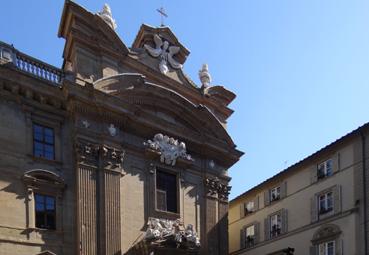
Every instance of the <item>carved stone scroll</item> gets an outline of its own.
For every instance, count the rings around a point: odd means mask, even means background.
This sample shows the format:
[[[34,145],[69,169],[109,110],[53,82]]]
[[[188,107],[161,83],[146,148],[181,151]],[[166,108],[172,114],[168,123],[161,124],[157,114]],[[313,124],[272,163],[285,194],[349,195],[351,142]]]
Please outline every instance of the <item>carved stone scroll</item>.
[[[160,155],[160,161],[163,163],[174,166],[175,165],[178,158],[181,158],[186,160],[191,161],[193,160],[191,156],[192,155],[187,154],[186,150],[186,146],[184,142],[180,142],[177,140],[161,134],[156,134],[153,140],[149,140],[143,144],[149,149],[158,152]]]

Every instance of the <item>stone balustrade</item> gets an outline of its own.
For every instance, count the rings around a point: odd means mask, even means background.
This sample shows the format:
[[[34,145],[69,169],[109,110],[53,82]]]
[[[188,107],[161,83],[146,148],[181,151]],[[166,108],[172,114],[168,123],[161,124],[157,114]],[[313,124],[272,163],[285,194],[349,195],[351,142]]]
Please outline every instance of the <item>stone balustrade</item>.
[[[29,74],[33,76],[47,81],[54,85],[59,86],[61,85],[64,77],[64,72],[60,69],[27,55],[15,49],[14,47],[4,43],[0,41],[0,64],[11,64],[17,69]]]

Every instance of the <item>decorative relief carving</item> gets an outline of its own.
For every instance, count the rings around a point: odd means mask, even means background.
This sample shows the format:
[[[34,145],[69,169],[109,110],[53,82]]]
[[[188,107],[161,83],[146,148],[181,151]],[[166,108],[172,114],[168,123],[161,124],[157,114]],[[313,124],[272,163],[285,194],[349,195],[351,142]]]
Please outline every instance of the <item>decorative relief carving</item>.
[[[203,87],[206,88],[210,86],[211,80],[211,76],[208,70],[208,66],[207,64],[203,64],[202,68],[203,69],[199,70],[199,78],[201,82]]]
[[[161,73],[165,74],[169,71],[168,64],[169,61],[170,66],[175,69],[181,69],[182,65],[172,58],[172,57],[180,51],[180,47],[176,46],[169,46],[169,42],[167,41],[163,41],[161,37],[155,33],[154,37],[154,41],[156,46],[156,48],[152,48],[152,47],[144,43],[144,47],[148,52],[151,56],[155,58],[160,57],[159,70],[160,68]]]
[[[147,225],[148,227],[144,238],[147,241],[159,245],[165,242],[171,242],[175,243],[177,248],[183,247],[190,248],[200,248],[200,241],[198,235],[194,229],[193,225],[189,224],[185,227],[183,223],[179,220],[172,220],[153,218],[149,218]]]
[[[85,141],[79,141],[76,143],[76,147],[80,163],[85,163],[97,165],[100,155],[101,155],[102,162],[104,166],[104,168],[109,169],[122,169],[122,165],[124,156],[124,151],[104,145],[93,144]]]
[[[209,162],[209,166],[212,170],[213,168],[214,170],[215,164],[214,160],[210,160]]]
[[[321,227],[314,233],[312,241],[313,244],[316,244],[329,239],[331,240],[337,238],[342,232],[338,226],[333,224],[329,224]]]
[[[124,156],[124,152],[116,149],[115,148],[111,148],[106,146],[102,146],[102,148],[104,163],[105,167],[110,169],[121,168],[122,168],[122,165]]]
[[[178,158],[182,158],[186,160],[192,161],[193,160],[191,156],[192,155],[187,154],[186,150],[186,146],[184,142],[179,142],[175,139],[159,133],[155,135],[153,140],[148,140],[147,142],[143,142],[145,146],[152,150],[160,153],[160,161],[163,163],[174,166],[175,165]]]
[[[205,187],[206,185],[208,195],[213,196],[219,195],[218,196],[218,198],[222,200],[228,200],[228,197],[230,193],[231,187],[226,184],[222,183],[217,177],[215,178],[206,178],[205,183]]]
[[[113,125],[115,124],[110,124],[110,127],[109,125],[108,129],[110,136],[114,137],[115,136],[117,135],[118,129]]]
[[[111,9],[109,5],[104,3],[103,10],[97,13],[112,29],[115,30],[117,27],[115,20],[113,19]]]
[[[76,143],[76,148],[79,158],[80,161],[86,163],[94,163],[97,161],[99,153],[99,147],[97,144],[93,144],[88,142],[82,141],[80,141]]]
[[[81,122],[84,128],[88,128],[92,125],[86,120],[84,120]]]

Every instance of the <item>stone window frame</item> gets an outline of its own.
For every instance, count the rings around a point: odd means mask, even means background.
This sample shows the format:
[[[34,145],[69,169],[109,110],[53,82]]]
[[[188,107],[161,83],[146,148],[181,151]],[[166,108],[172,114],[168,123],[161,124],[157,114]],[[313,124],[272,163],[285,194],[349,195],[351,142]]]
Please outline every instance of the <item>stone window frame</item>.
[[[318,180],[320,180],[329,177],[333,175],[333,159],[331,158],[329,158],[317,164],[317,176]],[[328,165],[330,165],[330,166],[328,169]],[[320,172],[323,171],[323,173]],[[327,171],[330,170],[329,172]]]
[[[310,166],[309,169],[311,177],[311,184],[317,183],[318,182],[323,181],[332,176],[339,171],[340,171],[340,153],[338,152],[336,153],[334,153],[327,157],[323,158],[323,160],[319,160],[318,163],[316,163]],[[322,164],[324,164],[329,161],[331,161],[331,174],[322,176],[319,179],[319,166]]]
[[[27,229],[41,231],[62,231],[63,202],[62,200],[65,187],[65,183],[63,179],[57,174],[51,171],[46,170],[42,169],[32,169],[24,173],[22,178],[25,186],[26,197],[25,195],[26,203],[26,221]],[[55,197],[55,229],[37,228],[36,225],[35,200],[35,194],[39,194],[51,196]]]
[[[319,247],[322,243],[323,244],[331,242],[334,242],[334,255],[341,255],[343,251],[342,248],[342,240],[340,237],[342,232],[338,226],[334,224],[327,224],[322,226],[316,230],[311,241],[312,245],[310,248],[310,255],[320,255]]]
[[[282,209],[267,216],[268,217],[264,219],[264,239],[267,240],[278,238],[280,236],[287,233],[288,231],[288,210],[284,208],[282,208]],[[275,216],[275,215],[279,215],[281,219],[281,225],[280,232],[278,235],[274,236],[272,236],[271,222],[271,218]]]
[[[181,215],[181,169],[180,169],[159,163],[153,163],[151,164],[150,165],[150,172],[152,175],[152,185],[150,192],[152,195],[152,202],[150,206],[150,209],[151,213],[150,217],[170,219],[171,220],[179,219]],[[177,212],[164,211],[160,210],[157,209],[157,197],[156,178],[156,174],[157,170],[169,173],[170,174],[176,175],[177,193]]]
[[[333,193],[332,191],[328,191],[328,192],[321,194],[318,197],[318,211],[319,215],[320,215],[327,213],[331,213],[329,212],[333,211]],[[322,208],[322,201],[324,202],[324,206]],[[330,199],[330,203],[329,201]]]
[[[242,227],[240,231],[240,248],[243,249],[248,249],[253,247],[259,243],[260,241],[260,223],[257,221],[255,221]],[[249,246],[247,246],[247,234],[246,232],[249,227],[251,227],[254,226],[254,237],[253,244]]]
[[[258,210],[259,210],[259,197],[258,195],[251,199],[250,199],[245,202],[241,203],[240,208],[240,218],[242,218],[254,213]],[[254,204],[253,209],[252,211],[248,211],[247,206],[249,202],[253,202]]]
[[[26,123],[27,151],[27,155],[34,160],[38,161],[54,163],[61,163],[62,159],[61,131],[62,119],[48,114],[41,113],[35,114],[29,111],[26,115]],[[41,126],[53,129],[54,133],[54,159],[50,159],[39,157],[34,156],[34,150],[33,145],[34,147],[33,126],[34,124],[41,125]]]
[[[273,186],[273,187],[268,189],[264,191],[264,206],[267,206],[273,203],[275,203],[281,200],[287,196],[287,181],[285,181],[278,183],[279,184]],[[271,199],[272,190],[277,188],[281,189],[280,190],[278,199]]]
[[[32,125],[32,134],[33,148],[32,155],[36,158],[40,158],[48,160],[55,160],[55,133],[54,128],[42,125],[37,122],[33,122]],[[41,156],[37,156],[36,153],[35,147],[35,143],[38,143],[44,145],[42,146],[48,145],[46,146],[51,146],[53,150],[52,158],[48,158],[44,156],[46,155]],[[53,139],[52,143],[48,142],[44,139],[45,135],[45,130],[47,129],[52,130],[52,139]],[[41,128],[43,130],[42,135],[42,140],[38,140],[35,136],[36,130],[35,132],[36,126]],[[44,147],[43,146],[43,155],[46,151]]]
[[[342,191],[341,185],[334,185],[314,194],[312,198],[311,199],[311,222],[313,223],[319,221],[337,214],[341,212],[342,208],[341,207],[342,200],[341,202],[342,193],[341,195]],[[324,213],[320,213],[319,210],[319,197],[330,192],[332,192],[333,198],[333,210]]]

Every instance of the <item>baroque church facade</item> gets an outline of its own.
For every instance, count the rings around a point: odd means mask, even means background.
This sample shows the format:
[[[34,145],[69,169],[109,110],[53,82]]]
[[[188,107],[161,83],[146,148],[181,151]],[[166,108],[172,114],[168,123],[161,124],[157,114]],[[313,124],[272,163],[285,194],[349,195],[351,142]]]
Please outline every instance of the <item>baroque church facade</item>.
[[[228,106],[235,97],[234,93],[219,85],[213,85],[206,65],[198,72],[202,85],[197,85],[184,73],[182,68],[190,52],[176,37],[168,27],[154,27],[142,25],[131,47],[127,47],[115,31],[116,25],[109,8],[106,4],[101,12],[92,13],[70,0],[65,0],[58,36],[65,39],[62,68],[57,68],[25,54],[5,43],[0,43],[0,199],[0,253],[4,255],[43,254],[69,255],[74,254],[92,255],[141,254],[228,254],[228,199],[230,178],[226,172],[242,155],[226,131],[227,119],[233,112]]]

